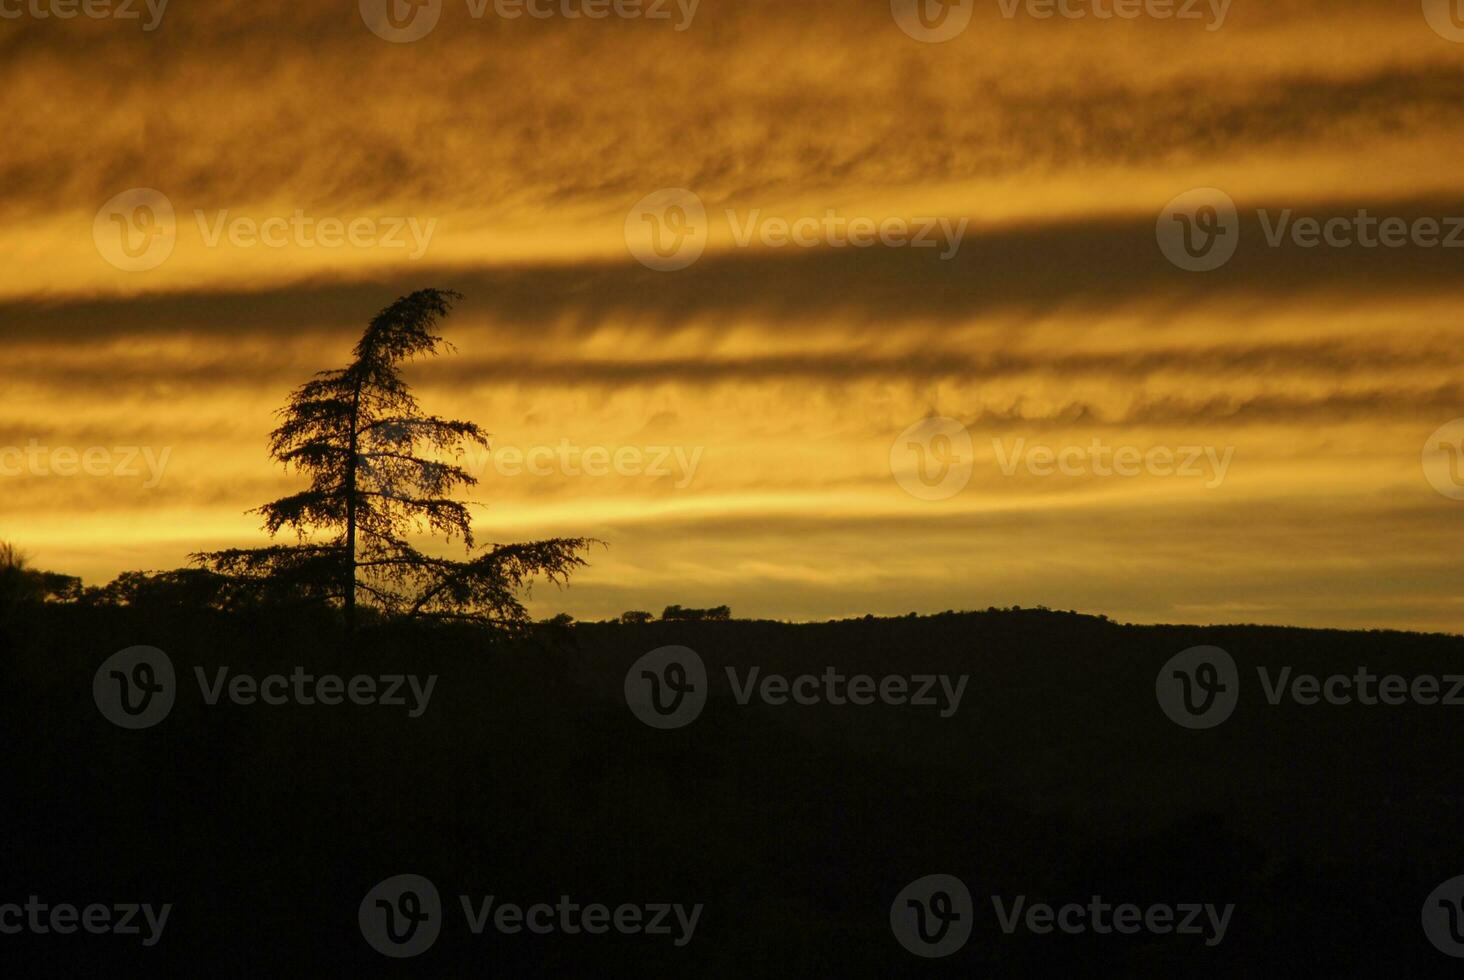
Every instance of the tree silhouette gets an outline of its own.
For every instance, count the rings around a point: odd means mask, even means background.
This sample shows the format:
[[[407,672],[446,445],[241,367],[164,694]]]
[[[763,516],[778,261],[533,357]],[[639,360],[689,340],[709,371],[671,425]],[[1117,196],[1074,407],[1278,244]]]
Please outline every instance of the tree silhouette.
[[[5,619],[19,608],[21,604],[48,601],[74,601],[82,595],[81,578],[31,568],[27,556],[11,542],[0,541],[0,619]]]
[[[310,476],[310,488],[256,508],[272,538],[287,526],[297,533],[297,544],[194,554],[193,559],[237,580],[267,581],[274,591],[343,605],[348,635],[355,627],[358,602],[393,616],[472,619],[497,625],[522,626],[529,620],[519,595],[537,575],[563,584],[593,539],[568,538],[476,548],[468,508],[450,496],[455,489],[478,481],[457,463],[469,443],[489,449],[488,437],[475,424],[423,414],[398,369],[406,360],[454,349],[433,332],[439,320],[449,313],[456,293],[427,288],[397,300],[371,320],[345,368],[321,372],[294,391],[271,438],[271,455],[277,462]],[[462,539],[469,561],[459,561],[423,553],[407,541],[413,531]]]

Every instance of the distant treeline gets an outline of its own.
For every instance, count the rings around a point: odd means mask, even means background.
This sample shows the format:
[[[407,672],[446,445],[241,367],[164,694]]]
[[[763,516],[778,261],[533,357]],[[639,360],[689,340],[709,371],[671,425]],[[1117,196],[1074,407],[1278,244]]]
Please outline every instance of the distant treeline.
[[[670,605],[665,608],[660,617],[662,621],[728,621],[731,617],[730,606],[723,605],[705,609],[697,608],[685,608],[679,605]],[[632,610],[622,614],[620,621],[627,624],[637,624],[650,622],[654,617],[647,611]]]
[[[207,569],[187,568],[161,572],[126,571],[105,586],[84,586],[79,577],[30,568],[24,555],[8,543],[0,542],[0,604],[49,602],[153,608],[184,608],[238,611],[251,608],[288,606],[312,598],[283,583],[223,575]],[[726,605],[707,608],[691,608],[669,604],[660,615],[662,621],[730,621],[731,609]],[[621,615],[620,622],[628,624],[650,623],[656,618],[650,611],[630,610]],[[570,623],[573,618],[563,614],[551,622]]]

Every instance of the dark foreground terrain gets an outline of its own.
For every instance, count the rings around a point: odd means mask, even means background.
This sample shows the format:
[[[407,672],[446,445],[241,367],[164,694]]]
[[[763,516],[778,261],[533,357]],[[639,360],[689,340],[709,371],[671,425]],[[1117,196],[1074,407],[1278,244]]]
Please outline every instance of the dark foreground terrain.
[[[24,930],[0,937],[0,973],[9,976],[953,976],[1418,977],[1455,975],[1462,965],[1430,944],[1419,918],[1431,891],[1464,869],[1464,705],[1268,704],[1257,671],[1353,675],[1359,666],[1407,677],[1464,673],[1464,638],[1257,628],[1126,627],[1079,615],[1020,611],[800,625],[742,621],[546,627],[532,640],[503,645],[472,629],[369,630],[343,655],[329,623],[47,606],[5,626],[0,902],[87,905],[172,904],[154,944],[139,912],[140,935]],[[942,719],[944,706],[737,703],[725,667],[779,674],[969,675],[958,710]],[[438,675],[425,711],[406,706],[207,703],[194,668],[213,682],[221,665],[238,674]],[[1148,932],[1003,930],[992,898],[1033,903],[1234,904],[1223,936]],[[669,934],[566,934],[556,910],[552,934],[471,929],[459,896],[477,906],[490,894],[498,904],[702,905],[689,942],[671,914]],[[1239,665],[1239,702],[1229,719],[1209,729],[1183,729],[1158,707],[1155,678],[1173,655],[1201,643],[1224,647]],[[710,698],[699,717],[679,729],[654,730],[626,706],[626,671],[645,653],[670,643],[694,649],[706,663]],[[108,721],[93,698],[93,678],[109,655],[141,643],[165,651],[177,673],[176,704],[157,725],[130,731]],[[930,874],[954,875],[971,890],[970,939],[948,958],[919,958],[891,931],[890,908],[904,887]],[[440,892],[440,935],[421,955],[396,960],[369,946],[357,913],[377,884],[402,874],[422,875]]]

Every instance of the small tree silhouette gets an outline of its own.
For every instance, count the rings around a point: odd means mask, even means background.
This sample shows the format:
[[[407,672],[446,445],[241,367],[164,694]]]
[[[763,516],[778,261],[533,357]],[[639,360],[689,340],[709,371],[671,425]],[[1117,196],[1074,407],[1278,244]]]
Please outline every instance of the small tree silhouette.
[[[354,629],[358,602],[395,616],[472,619],[497,625],[523,626],[529,619],[518,594],[539,574],[563,584],[593,539],[567,538],[486,547],[477,555],[468,508],[449,496],[456,487],[477,484],[476,478],[444,455],[460,460],[467,444],[490,448],[487,437],[476,424],[424,415],[398,371],[402,362],[453,348],[432,331],[459,295],[429,288],[397,300],[370,321],[347,368],[321,372],[294,391],[271,438],[271,457],[310,476],[310,488],[257,508],[272,538],[287,526],[297,532],[298,544],[198,553],[191,558],[235,579],[267,580],[274,592],[281,587],[298,596],[343,604],[348,634]],[[461,539],[471,558],[462,562],[424,554],[406,540],[415,529]]]

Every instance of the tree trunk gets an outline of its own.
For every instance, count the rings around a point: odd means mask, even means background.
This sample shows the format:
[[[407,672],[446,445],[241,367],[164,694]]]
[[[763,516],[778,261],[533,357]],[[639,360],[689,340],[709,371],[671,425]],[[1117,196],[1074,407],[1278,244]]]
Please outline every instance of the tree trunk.
[[[356,481],[357,475],[361,382],[358,378],[354,387],[352,409],[350,419],[349,451],[345,479],[346,507],[347,511],[346,548],[347,579],[344,592],[345,629],[347,641],[354,635],[356,612]]]

